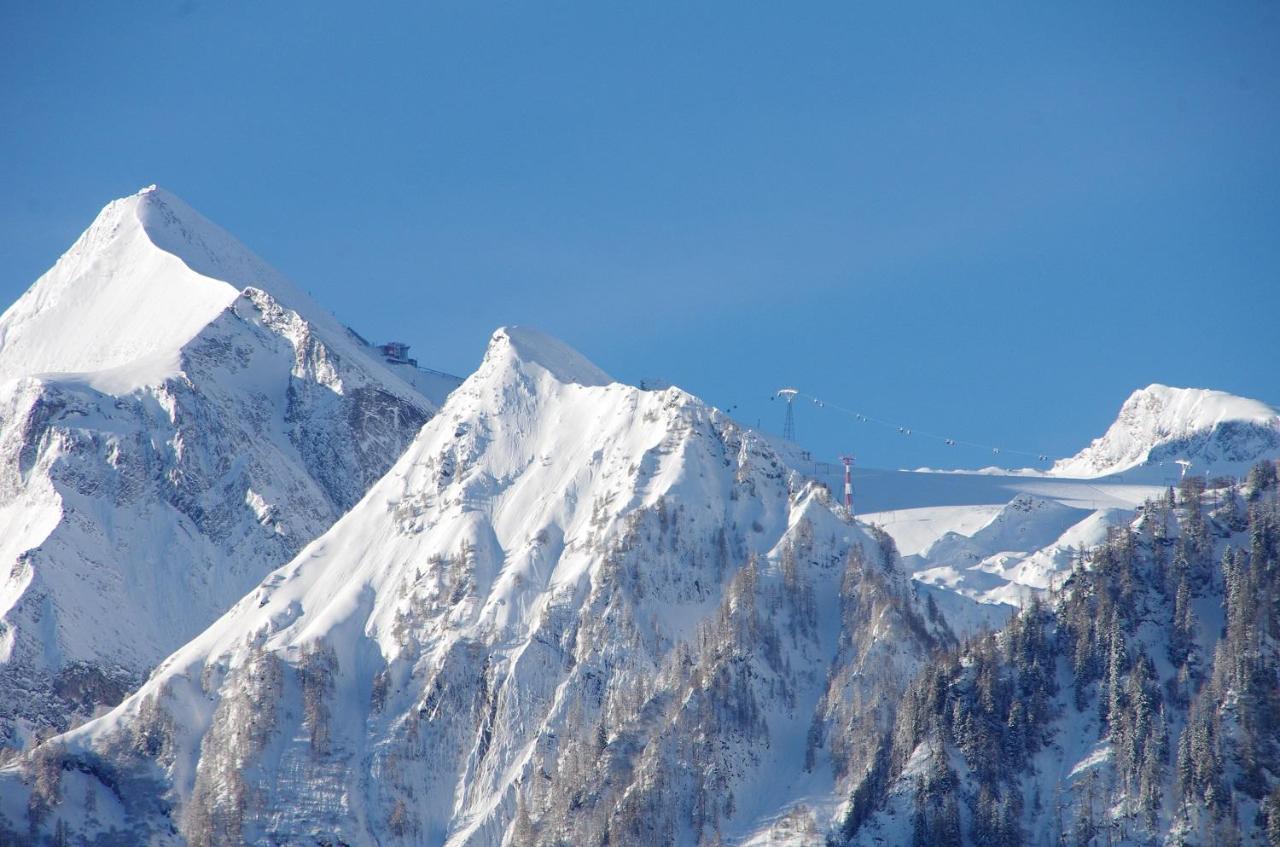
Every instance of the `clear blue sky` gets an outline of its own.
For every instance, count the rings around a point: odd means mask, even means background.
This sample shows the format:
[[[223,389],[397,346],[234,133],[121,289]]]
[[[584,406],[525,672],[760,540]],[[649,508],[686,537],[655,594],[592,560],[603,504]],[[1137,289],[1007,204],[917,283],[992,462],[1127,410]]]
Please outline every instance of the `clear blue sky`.
[[[0,297],[8,303],[56,259],[106,201],[157,181],[218,221],[367,336],[409,340],[425,364],[467,374],[498,324],[529,323],[564,338],[619,378],[663,377],[777,431],[782,410],[766,398],[786,383],[869,413],[961,438],[1068,454],[1102,430],[1130,390],[1151,382],[1216,387],[1277,402],[1280,353],[1280,3],[862,4],[451,3],[404,7],[311,3],[0,3]],[[810,405],[797,408],[799,439],[823,457],[852,449],[868,465],[984,465],[992,457],[854,425]]]

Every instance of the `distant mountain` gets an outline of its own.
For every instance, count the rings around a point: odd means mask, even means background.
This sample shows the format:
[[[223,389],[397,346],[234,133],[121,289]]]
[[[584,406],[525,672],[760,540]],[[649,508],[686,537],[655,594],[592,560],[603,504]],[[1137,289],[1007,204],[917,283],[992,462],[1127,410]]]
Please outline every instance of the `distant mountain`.
[[[874,742],[891,720],[898,693],[933,649],[953,642],[940,615],[916,597],[888,538],[852,521],[822,485],[792,467],[765,440],[681,390],[646,391],[617,383],[565,345],[530,330],[510,327],[495,333],[482,364],[359,504],[204,632],[164,662],[144,686],[111,713],[42,748],[36,760],[62,775],[57,790],[35,789],[29,763],[0,774],[0,808],[10,821],[36,820],[36,831],[153,844],[687,844],[828,825],[873,762]]]
[[[0,326],[0,747],[24,747],[35,736],[64,729],[117,702],[143,680],[154,663],[195,635],[259,581],[350,508],[394,461],[437,405],[388,369],[377,353],[222,230],[164,191],[153,187],[108,205],[69,251],[1,317]]]
[[[1180,476],[1183,468],[1201,474],[1206,472],[1243,474],[1257,459],[1280,457],[1280,412],[1263,403],[1208,389],[1176,388],[1155,384],[1134,392],[1123,405],[1116,420],[1104,435],[1073,457],[1056,462],[1049,473],[1059,476],[1092,478],[1125,472],[1138,467],[1165,466],[1165,476]]]

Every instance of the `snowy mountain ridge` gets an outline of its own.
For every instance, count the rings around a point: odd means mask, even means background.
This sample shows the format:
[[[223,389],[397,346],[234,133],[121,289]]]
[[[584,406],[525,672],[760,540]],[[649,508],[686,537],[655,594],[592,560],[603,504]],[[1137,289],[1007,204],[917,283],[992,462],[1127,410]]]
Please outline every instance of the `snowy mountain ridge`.
[[[1171,387],[1155,384],[1134,392],[1124,403],[1116,419],[1106,433],[1073,457],[1056,462],[1050,471],[1051,475],[1089,478],[1121,473],[1148,463],[1167,463],[1172,470],[1178,463],[1202,473],[1211,468],[1223,473],[1242,472],[1259,458],[1280,456],[1280,412],[1264,403],[1213,390]]]
[[[1146,500],[1155,498],[1185,475],[1244,477],[1258,460],[1280,458],[1280,419],[1267,404],[1217,391],[1153,385],[1132,394],[1107,432],[1075,457],[1057,462],[1049,474],[991,470],[975,473],[875,474],[862,483],[863,498],[875,510],[867,519],[883,525],[907,554],[906,566],[945,612],[956,632],[971,632],[982,626],[1001,626],[1013,609],[1065,579],[1078,555],[1105,542],[1109,526],[1127,520]]]
[[[864,521],[834,503],[816,462],[798,447],[753,431],[676,387],[646,391],[618,383],[569,346],[526,327],[498,329],[478,370],[462,383],[415,366],[398,344],[386,355],[344,327],[220,229],[154,187],[108,206],[71,251],[0,319],[0,639],[0,843],[413,845],[1005,843],[1064,834],[1037,812],[1057,790],[1091,793],[1121,760],[1148,817],[1122,792],[1107,807],[1123,829],[1228,832],[1235,811],[1177,817],[1132,765],[1156,753],[1131,744],[1156,713],[1136,705],[1122,730],[1091,720],[1052,724],[1068,712],[1155,702],[1153,675],[1186,692],[1213,653],[1221,585],[1243,573],[1272,588],[1280,528],[1273,465],[1260,465],[1246,487],[1203,492],[1206,471],[1235,472],[1274,450],[1274,409],[1222,393],[1152,386],[1132,396],[1107,434],[1052,473],[861,472],[855,493]],[[1199,720],[1217,733],[1235,706],[1227,684],[1206,694]],[[1177,660],[1164,634],[1116,635],[1118,614],[1129,628],[1169,626],[1198,645]],[[1268,815],[1266,761],[1238,802],[1246,815]],[[1140,506],[1167,496],[1165,461],[1191,463],[1177,505]],[[1235,590],[1239,638],[1275,628]],[[1186,796],[1221,799],[1221,773]],[[986,669],[1014,662],[1015,694]],[[1252,562],[1230,558],[1219,542],[1253,545]],[[1169,733],[1194,717],[1170,697]],[[1086,549],[1106,615],[1090,606]],[[1052,765],[1051,774],[1023,778],[1028,755]],[[1008,628],[960,649],[955,635]],[[1077,675],[1075,703],[1050,679]],[[963,809],[937,793],[960,785]],[[1105,605],[1141,585],[1135,602]],[[1191,634],[1189,607],[1206,623]],[[1036,746],[1054,734],[1052,756]]]
[[[615,383],[568,347],[530,330],[510,328],[496,332],[482,364],[359,504],[202,634],[169,658],[142,688],[109,714],[60,739],[71,777],[44,823],[157,843],[265,843],[322,838],[350,843],[478,844],[588,843],[610,834],[613,843],[696,843],[714,830],[745,835],[793,811],[795,796],[822,797],[813,825],[826,827],[842,806],[843,786],[863,772],[862,748],[847,743],[850,727],[880,726],[890,715],[889,697],[946,631],[939,617],[930,618],[897,567],[891,541],[851,522],[820,485],[786,466],[768,442],[677,388],[654,393]],[[15,771],[0,777],[9,819],[21,813]],[[595,796],[575,813],[562,805],[587,790]],[[120,779],[137,789],[121,796]]]

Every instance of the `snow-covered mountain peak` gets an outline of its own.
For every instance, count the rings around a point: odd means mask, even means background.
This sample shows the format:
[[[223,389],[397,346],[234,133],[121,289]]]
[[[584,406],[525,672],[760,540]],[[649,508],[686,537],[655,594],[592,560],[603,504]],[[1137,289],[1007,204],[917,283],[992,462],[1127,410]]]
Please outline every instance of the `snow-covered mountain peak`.
[[[1075,456],[1055,463],[1050,473],[1061,476],[1095,477],[1122,472],[1149,462],[1175,462],[1202,472],[1207,470],[1236,471],[1264,456],[1280,452],[1280,414],[1267,404],[1215,390],[1171,387],[1155,383],[1132,394],[1123,405],[1117,418],[1105,434]]]
[[[156,383],[179,372],[180,349],[236,300],[243,288],[256,287],[336,337],[345,336],[334,318],[224,230],[163,189],[153,186],[109,203],[58,262],[0,317],[0,380],[33,375],[112,372],[107,390],[117,394]]]
[[[134,200],[136,219],[154,246],[177,257],[192,270],[204,276],[224,281],[238,290],[248,287],[260,288],[313,321],[328,314],[306,295],[224,229],[208,219],[169,191],[152,184],[125,201]]]
[[[394,462],[438,406],[386,365],[382,356],[217,226],[162,189],[152,187],[109,204],[60,260],[0,318],[0,540],[0,679],[0,747],[24,747],[38,733],[76,723],[135,687],[156,661],[184,642],[354,505]]]
[[[1189,428],[1204,428],[1226,420],[1252,420],[1267,424],[1276,418],[1277,411],[1262,402],[1211,389],[1179,388],[1155,383],[1133,393],[1122,408],[1122,414],[1136,410],[1146,410],[1160,418],[1161,422],[1180,421]]]
[[[588,386],[603,386],[613,382],[612,378],[575,350],[559,340],[531,328],[519,326],[498,328],[491,338],[479,374],[500,375],[517,371],[525,373],[535,370],[545,373],[558,383]]]

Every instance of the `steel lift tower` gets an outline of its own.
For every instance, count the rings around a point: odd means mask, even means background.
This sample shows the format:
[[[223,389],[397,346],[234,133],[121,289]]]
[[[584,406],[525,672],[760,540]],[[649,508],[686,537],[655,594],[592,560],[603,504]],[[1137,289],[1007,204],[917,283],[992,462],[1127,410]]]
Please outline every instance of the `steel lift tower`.
[[[788,441],[795,442],[795,436],[794,413],[793,402],[796,396],[800,393],[798,389],[788,387],[780,389],[776,393],[776,397],[782,397],[786,402],[786,408],[783,433],[783,438]]]

